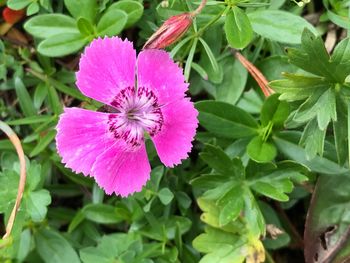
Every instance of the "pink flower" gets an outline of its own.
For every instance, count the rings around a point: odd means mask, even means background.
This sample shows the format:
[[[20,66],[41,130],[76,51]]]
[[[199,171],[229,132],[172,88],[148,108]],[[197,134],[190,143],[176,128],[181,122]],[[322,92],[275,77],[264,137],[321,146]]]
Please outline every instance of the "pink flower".
[[[137,58],[131,42],[114,37],[94,40],[85,50],[80,61],[80,68],[76,75],[78,88],[85,95],[106,104],[114,109],[112,113],[96,112],[78,108],[66,108],[59,121],[57,128],[58,133],[56,139],[58,152],[66,166],[77,172],[94,177],[99,186],[103,188],[107,194],[115,193],[125,196],[141,190],[149,178],[151,169],[147,156],[144,140],[144,133],[148,133],[154,144],[162,163],[169,167],[179,164],[181,160],[187,158],[192,145],[198,123],[197,117],[198,113],[189,98],[184,95],[188,88],[181,70],[171,59],[166,51],[152,49],[142,51]]]

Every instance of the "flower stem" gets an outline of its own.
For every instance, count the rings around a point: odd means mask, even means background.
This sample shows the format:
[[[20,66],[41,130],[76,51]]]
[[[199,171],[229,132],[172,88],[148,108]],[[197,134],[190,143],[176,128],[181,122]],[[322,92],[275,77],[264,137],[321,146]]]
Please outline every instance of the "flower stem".
[[[204,32],[207,28],[213,24],[222,17],[223,14],[227,12],[230,8],[228,5],[226,8],[219,13],[211,20],[198,31],[197,34],[199,36],[204,33]]]
[[[202,0],[202,1],[198,7],[197,9],[192,12],[192,16],[196,16],[201,13],[202,10],[205,6],[207,2],[207,0]]]
[[[5,123],[1,121],[0,122],[0,130],[1,130],[7,135],[14,146],[17,152],[18,158],[19,156],[20,166],[20,180],[19,182],[17,195],[14,207],[8,220],[8,222],[6,226],[6,232],[2,239],[4,239],[8,238],[10,236],[14,223],[18,209],[20,205],[24,190],[25,186],[26,178],[26,166],[23,148],[22,149],[21,143],[18,137],[12,129]]]

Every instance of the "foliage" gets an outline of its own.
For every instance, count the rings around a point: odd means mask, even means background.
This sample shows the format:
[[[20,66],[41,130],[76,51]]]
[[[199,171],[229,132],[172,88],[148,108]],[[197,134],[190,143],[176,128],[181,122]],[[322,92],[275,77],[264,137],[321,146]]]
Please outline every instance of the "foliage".
[[[349,240],[349,182],[350,42],[345,33],[349,28],[348,1],[326,0],[297,5],[290,0],[252,1],[240,0],[208,1],[187,32],[180,40],[167,48],[171,56],[184,70],[184,74],[190,85],[189,95],[198,111],[200,125],[190,157],[171,170],[162,165],[151,142],[147,141],[147,151],[152,167],[151,179],[141,192],[128,197],[108,196],[88,177],[74,173],[61,163],[55,147],[56,124],[65,106],[99,110],[103,105],[84,96],[75,86],[75,74],[81,52],[94,38],[119,35],[132,41],[138,51],[160,25],[171,16],[195,10],[200,1],[166,0],[162,1],[146,0],[7,0],[0,3],[14,10],[26,9],[26,18],[3,31],[5,23],[0,23],[0,112],[1,120],[9,124],[21,139],[27,162],[27,180],[21,204],[10,238],[0,240],[0,262],[123,262],[162,263],[171,262],[200,263],[250,262],[304,262],[303,252],[306,262],[345,262],[350,259]],[[0,211],[3,219],[2,228],[4,232],[16,199],[20,169],[18,159],[10,141],[1,132],[0,139],[0,184]],[[265,98],[253,76],[234,55],[238,51],[258,68],[276,93]]]

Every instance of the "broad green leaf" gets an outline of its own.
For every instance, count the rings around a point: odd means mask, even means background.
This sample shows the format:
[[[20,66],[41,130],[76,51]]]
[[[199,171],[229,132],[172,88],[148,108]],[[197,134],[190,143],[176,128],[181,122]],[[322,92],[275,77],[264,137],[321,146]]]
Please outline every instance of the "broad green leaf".
[[[39,12],[40,8],[39,3],[35,2],[31,2],[33,3],[29,4],[26,10],[26,15],[29,16],[30,16]]]
[[[36,37],[45,39],[50,37],[57,36],[56,38],[63,37],[57,35],[67,34],[78,34],[79,32],[77,28],[76,21],[72,18],[66,15],[60,14],[46,14],[40,15],[35,16],[27,21],[24,25],[25,30],[31,34]]]
[[[276,200],[284,202],[289,200],[288,196],[282,192],[271,183],[266,182],[256,181],[251,187],[253,190],[263,195],[271,198]],[[290,182],[290,192],[292,189],[292,185]]]
[[[277,150],[275,146],[271,142],[265,141],[259,136],[255,136],[250,142],[247,147],[247,152],[250,158],[257,162],[268,162],[273,161],[277,154]]]
[[[25,199],[26,210],[29,215],[34,222],[40,222],[44,220],[46,216],[47,211],[47,207],[51,202],[51,198],[50,194],[47,190],[43,189],[41,189],[41,190],[29,193],[27,197]]]
[[[243,92],[247,82],[248,72],[240,62],[236,59],[231,56],[220,62],[223,73],[223,79],[221,83],[216,85],[216,100],[226,102],[234,105],[238,100],[241,96]]]
[[[199,112],[199,117],[200,124],[204,127],[209,131],[219,136],[226,138],[239,138],[252,136],[257,134],[257,129],[258,127],[256,122],[252,116],[243,110],[230,104],[222,102],[210,101],[199,101],[195,105]]]
[[[240,186],[238,186],[233,188],[223,196],[223,197],[219,199],[218,204],[220,208],[219,223],[222,227],[223,226],[233,221],[238,217],[240,213],[243,208],[243,202],[242,195],[243,193]]]
[[[87,42],[87,39],[83,37],[80,33],[67,33],[65,34],[61,34],[53,36],[50,37],[41,42],[38,47],[38,51],[43,55],[51,57],[55,57],[64,56],[75,52],[80,50]]]
[[[112,9],[103,14],[97,25],[97,34],[100,36],[112,36],[117,35],[122,31],[126,24],[127,20],[127,14],[123,11],[116,9]]]
[[[32,3],[32,0],[8,0],[7,2],[7,6],[12,9],[15,10],[19,10],[24,8],[31,3]]]
[[[19,248],[18,246],[18,248],[16,258],[20,261],[24,261],[30,251],[31,247],[31,231],[28,229],[24,229],[20,236]]]
[[[74,18],[78,19],[82,17],[93,23],[96,15],[98,11],[97,1],[95,0],[64,0],[64,3],[66,7],[70,13]]]
[[[49,229],[41,228],[36,231],[34,235],[36,247],[37,247],[37,251],[45,263],[60,263],[64,262],[75,263],[80,263],[79,257],[76,252],[68,241],[59,233]]]
[[[248,17],[243,10],[236,6],[234,6],[231,11],[227,14],[225,22],[224,28],[226,35],[227,40],[231,47],[241,49],[245,47],[249,44],[253,37],[253,31],[252,26]]]
[[[143,6],[140,2],[132,0],[123,0],[112,4],[108,9],[109,10],[114,9],[118,9],[124,11],[127,15],[127,21],[125,27],[126,28],[130,27],[131,26],[137,22],[141,17],[142,16],[144,7]]]
[[[302,17],[298,16],[286,11],[278,10],[258,10],[248,14],[249,19],[255,32],[263,37],[279,42],[294,44],[301,44],[301,35],[304,29],[307,28],[313,32],[317,33],[316,29]]]
[[[82,211],[85,217],[86,218],[94,222],[102,224],[115,224],[120,222],[120,221],[124,219],[118,215],[117,210],[113,206],[105,204],[89,204],[84,207]]]
[[[166,205],[170,204],[174,197],[174,194],[168,189],[170,188],[162,188],[158,193],[158,197],[162,203],[162,204]]]
[[[235,178],[240,179],[244,178],[244,168],[240,160],[238,159],[231,160],[226,154],[223,150],[218,147],[211,145],[207,144],[203,151],[200,154],[201,157],[208,165],[219,173],[226,176],[231,177],[237,177]]]

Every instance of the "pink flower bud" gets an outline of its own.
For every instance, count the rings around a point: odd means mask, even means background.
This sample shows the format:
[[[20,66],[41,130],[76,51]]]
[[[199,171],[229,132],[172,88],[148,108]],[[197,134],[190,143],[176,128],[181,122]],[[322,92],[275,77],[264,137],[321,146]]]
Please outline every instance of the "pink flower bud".
[[[193,17],[193,13],[185,13],[170,17],[169,19],[165,21],[161,27],[151,36],[142,49],[162,49],[174,43],[179,40],[192,24]]]

